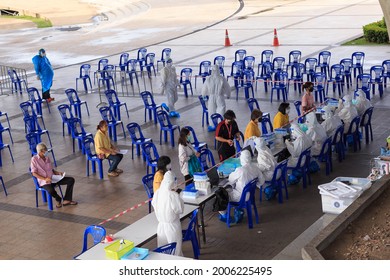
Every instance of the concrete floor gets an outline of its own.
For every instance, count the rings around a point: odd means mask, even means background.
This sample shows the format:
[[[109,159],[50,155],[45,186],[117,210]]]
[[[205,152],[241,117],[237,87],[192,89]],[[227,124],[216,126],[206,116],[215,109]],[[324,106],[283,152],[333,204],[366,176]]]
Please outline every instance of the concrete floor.
[[[0,227],[1,231],[0,250],[0,259],[35,260],[70,259],[81,251],[83,232],[87,225],[99,223],[147,199],[141,180],[147,169],[141,157],[132,159],[130,154],[126,155],[120,166],[125,172],[117,178],[105,178],[100,181],[97,175],[85,176],[85,159],[79,150],[72,154],[72,141],[70,136],[62,136],[61,119],[56,106],[68,102],[63,89],[74,87],[80,64],[55,69],[53,95],[56,99],[51,105],[51,115],[45,104],[43,115],[52,140],[59,169],[76,178],[74,197],[80,205],[48,211],[47,206],[40,201],[40,206],[36,208],[33,182],[28,172],[30,156],[25,138],[23,122],[19,104],[27,99],[27,93],[0,95],[0,110],[7,112],[10,117],[12,135],[15,142],[11,147],[15,160],[13,164],[7,151],[1,151],[3,165],[0,170],[8,190],[7,198],[0,189]],[[225,72],[229,72],[235,50],[243,48],[257,59],[263,49],[273,49],[276,56],[288,56],[289,50],[298,49],[302,51],[303,58],[316,57],[321,50],[330,50],[332,54],[332,64],[345,57],[350,57],[353,51],[362,51],[366,52],[365,70],[389,58],[388,46],[339,46],[343,42],[362,34],[361,25],[381,19],[381,11],[377,1],[336,1],[328,1],[325,6],[319,1],[310,1],[304,4],[291,1],[270,1],[266,4],[247,0],[243,9],[231,19],[197,33],[148,47],[149,51],[159,54],[164,47],[172,47],[174,61],[178,71],[184,67],[192,67],[196,73],[201,60],[211,60],[217,55],[226,55]],[[307,228],[322,216],[321,201],[317,186],[339,176],[366,177],[370,169],[370,159],[376,155],[390,132],[388,125],[390,107],[389,90],[387,87],[383,99],[376,94],[372,101],[375,107],[372,121],[373,125],[374,141],[366,145],[363,139],[361,152],[347,151],[346,160],[340,163],[333,159],[334,171],[327,177],[323,169],[312,176],[312,185],[304,190],[301,185],[289,186],[289,200],[279,205],[276,200],[257,203],[261,224],[255,224],[253,229],[248,230],[245,217],[243,222],[228,229],[211,210],[212,203],[207,204],[205,212],[207,243],[202,245],[200,258],[205,260],[240,259],[272,259]],[[150,121],[144,122],[144,111],[142,101],[137,95],[122,93],[119,85],[120,99],[127,103],[131,118],[123,117],[123,123],[136,122],[141,125],[145,136],[153,138],[160,155],[168,155],[174,160],[173,169],[178,178],[182,179],[177,162],[177,145],[174,149],[167,143],[159,144],[159,127]],[[194,95],[185,98],[181,90],[176,107],[181,117],[171,121],[182,126],[189,125],[195,128],[199,140],[207,142],[210,148],[214,146],[213,133],[207,132],[207,127],[201,128],[201,107],[197,96],[201,91],[201,83],[199,78]],[[87,116],[83,108],[83,123],[88,132],[94,133],[101,116],[96,106],[101,102],[95,85],[94,92],[86,94],[80,91],[80,98],[87,101],[91,115]],[[146,205],[104,224],[109,234],[114,233],[144,216],[148,211]],[[243,132],[251,114],[241,91],[237,102],[233,91],[231,99],[227,100],[227,108],[236,112],[239,127]],[[273,119],[280,102],[269,103],[269,93],[265,93],[260,83],[255,95],[263,111],[270,112]],[[166,102],[166,97],[160,95],[158,76],[151,79],[156,103]],[[119,133],[117,145],[123,149],[131,149],[131,140]],[[223,47],[223,35],[227,27],[233,44],[230,48]],[[276,21],[281,47],[271,46]],[[184,244],[184,256],[192,257],[191,244]],[[290,90],[289,101],[300,100],[299,93]],[[40,87],[34,76],[29,76],[29,85]],[[119,55],[107,56],[114,63],[119,60]],[[151,248],[157,247],[155,239],[145,246]],[[10,143],[8,136],[3,134],[4,143]],[[95,59],[91,63],[95,71],[97,63]],[[129,52],[132,58],[137,54],[134,50]],[[146,88],[150,90],[150,83],[146,79]],[[295,110],[291,110],[291,118],[296,116]],[[271,8],[259,14],[255,12]],[[141,82],[141,91],[145,88]],[[188,222],[183,222],[184,229]]]

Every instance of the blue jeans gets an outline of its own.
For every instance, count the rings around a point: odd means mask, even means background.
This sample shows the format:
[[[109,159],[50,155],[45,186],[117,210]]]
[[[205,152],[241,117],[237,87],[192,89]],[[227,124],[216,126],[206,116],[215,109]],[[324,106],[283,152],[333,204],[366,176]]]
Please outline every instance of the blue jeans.
[[[118,165],[122,159],[123,158],[123,154],[118,154],[114,155],[110,155],[106,158],[109,159],[111,162],[110,167],[108,171],[110,173],[116,170],[118,166]]]

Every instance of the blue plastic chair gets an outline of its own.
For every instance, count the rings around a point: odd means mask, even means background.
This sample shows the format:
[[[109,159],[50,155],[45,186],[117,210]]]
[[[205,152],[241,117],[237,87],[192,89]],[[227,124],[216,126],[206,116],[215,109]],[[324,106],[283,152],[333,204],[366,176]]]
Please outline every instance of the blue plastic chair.
[[[76,78],[76,91],[78,91],[78,81],[81,80],[83,81],[84,88],[85,92],[88,92],[88,88],[87,81],[89,81],[89,84],[92,91],[92,85],[90,77],[91,65],[89,64],[84,64],[80,66],[79,76],[80,77]]]
[[[369,107],[364,113],[361,118],[360,125],[360,127],[364,128],[365,132],[366,144],[370,143],[369,142],[370,137],[372,142],[373,140],[373,136],[371,120],[374,107]],[[371,138],[370,136],[371,134]]]
[[[151,138],[145,138],[142,132],[141,127],[136,123],[135,122],[127,124],[127,129],[132,140],[132,159],[134,159],[133,154],[134,146],[135,144],[136,148],[137,156],[140,156],[140,149],[142,144],[145,143],[149,142],[153,142]]]
[[[327,79],[327,75],[328,76],[330,75],[323,72],[318,72],[316,73],[315,74],[314,89],[314,93],[315,101],[318,102],[322,103],[324,102],[326,91],[325,93]]]
[[[90,117],[88,105],[86,101],[81,101],[76,90],[70,88],[65,90],[65,93],[70,103],[70,107],[74,109],[75,115],[77,117],[82,118],[81,109],[81,105],[83,105],[84,104],[87,110],[88,117],[89,115]]]
[[[126,71],[126,69],[127,63],[129,59],[129,53],[124,52],[124,53],[121,54],[119,60],[119,64],[115,66],[115,71],[118,67],[120,71]]]
[[[249,90],[251,90],[252,94],[252,98],[254,98],[254,94],[253,83],[255,80],[255,74],[253,70],[254,69],[245,69],[243,72],[243,76],[242,85],[241,85],[244,89],[244,94],[246,99],[250,98],[249,95]],[[237,101],[238,99],[238,88],[236,88],[236,94],[237,92],[236,99]]]
[[[27,129],[27,133],[33,133],[38,134],[41,139],[41,137],[44,134],[48,135],[47,136],[51,147],[53,146],[51,140],[50,135],[48,130],[44,129],[41,128],[38,122],[37,118],[33,117],[24,117],[24,121],[26,129]]]
[[[252,211],[252,205],[254,210],[256,223],[258,224],[259,222],[259,217],[257,209],[255,202],[255,196],[254,198],[256,187],[256,185],[258,181],[258,179],[257,178],[247,183],[244,188],[239,202],[235,202],[229,201],[227,208],[227,217],[226,221],[227,227],[230,227],[230,216],[231,208],[233,207],[238,210],[239,209],[246,209],[248,218],[248,228],[253,228]]]
[[[0,180],[2,184],[3,189],[6,196],[8,195],[4,182],[2,176],[0,176]]]
[[[95,85],[97,79],[99,82],[99,78],[103,77],[102,76],[103,70],[106,65],[108,65],[108,59],[104,58],[99,60],[97,69],[94,73],[94,83]]]
[[[366,93],[366,97],[369,101],[371,99],[370,95],[371,81],[371,75],[367,73],[362,73],[364,74],[359,74],[356,79],[356,90],[360,89],[364,91]]]
[[[247,101],[248,106],[250,110],[251,113],[254,109],[259,109],[260,111],[260,108],[258,102],[255,98],[248,98]]]
[[[306,80],[312,82],[314,82],[314,74],[316,73],[318,61],[317,58],[306,58],[304,64],[305,66],[304,75],[306,75]]]
[[[370,72],[371,78],[370,82],[372,86],[372,90],[373,96],[375,93],[375,89],[377,85],[378,89],[380,97],[384,96],[383,95],[384,88],[383,87],[383,76],[382,76],[384,69],[381,65],[375,65],[370,68]]]
[[[283,57],[275,57],[273,60],[272,65],[272,69],[273,73],[281,72],[285,70],[285,58]]]
[[[325,77],[326,79],[329,75],[330,66],[331,52],[329,51],[321,51],[318,56],[318,65],[317,65],[322,73],[325,73]]]
[[[180,126],[176,125],[173,125],[170,121],[168,113],[165,113],[167,112],[160,110],[157,114],[158,121],[160,125],[160,146],[162,143],[162,135],[164,131],[164,142],[167,142],[167,136],[168,132],[170,133],[171,145],[173,147],[175,146],[174,137],[174,132],[177,128],[178,131],[180,131]]]
[[[239,61],[243,62],[244,59],[247,53],[248,52],[244,49],[238,49],[240,50],[236,50],[235,53],[235,61]]]
[[[333,170],[332,159],[332,137],[328,137],[323,143],[321,150],[319,155],[315,156],[313,154],[313,157],[317,159],[321,162],[325,162],[326,168],[326,173],[327,177]]]
[[[356,72],[358,72],[358,74],[363,74],[363,70],[365,54],[364,52],[353,52],[351,56],[352,62],[352,66],[353,70],[355,79],[357,77]]]
[[[143,67],[145,66],[146,61],[147,49],[145,48],[140,48],[137,52],[137,61],[139,65],[141,72],[143,71]]]
[[[345,133],[343,138],[344,140],[344,146],[348,147],[347,144],[347,142],[350,136],[352,139],[354,152],[356,152],[358,147],[359,150],[361,150],[361,144],[359,130],[360,120],[360,116],[356,116],[351,122],[349,127],[347,133]]]
[[[300,101],[294,101],[294,105],[296,109],[297,112],[297,116],[301,116],[301,110],[300,110],[302,102]],[[298,123],[303,123],[304,121],[304,117],[299,117],[298,119]]]
[[[89,170],[89,164],[91,161],[91,168],[92,174],[96,174],[96,163],[97,163],[99,171],[99,178],[102,180],[104,178],[103,171],[103,159],[100,159],[95,152],[94,140],[91,135],[83,139],[83,148],[85,152],[86,156],[86,174],[87,178],[90,175]]]
[[[299,94],[301,94],[301,90],[303,82],[304,73],[305,69],[305,65],[302,63],[294,63],[290,66],[291,68],[291,74],[289,79],[288,80],[288,92],[289,90],[290,84],[292,83],[294,87],[294,91],[296,91],[298,89]]]
[[[51,211],[53,211],[53,204],[52,197],[45,189],[40,187],[38,181],[36,177],[34,177],[30,169],[29,168],[31,176],[33,180],[35,187],[36,206],[36,207],[40,206],[38,204],[38,192],[41,191],[42,199],[43,202],[48,204],[48,209]],[[63,193],[60,185],[57,184],[56,187],[58,187],[60,191],[61,196],[63,199]]]
[[[154,62],[155,60],[155,53],[148,53],[145,58],[145,63],[144,67],[145,67],[148,74],[149,80],[151,77],[152,71],[152,69],[154,74],[156,77],[156,71]]]
[[[149,114],[149,120],[153,120],[151,119],[154,118],[154,123],[157,123],[157,111],[161,106],[162,105],[157,105],[154,100],[153,96],[150,91],[145,91],[140,93],[142,99],[145,107],[144,112],[144,120],[146,123],[146,119],[147,111]],[[153,113],[153,118],[152,116]]]
[[[7,144],[3,143],[2,137],[0,137],[0,166],[2,166],[2,161],[1,150],[6,149],[4,148],[8,148],[12,161],[13,163],[14,161],[14,160],[11,149],[9,145],[10,144]]]
[[[202,95],[198,96],[200,102],[202,107],[202,127],[204,127],[204,122],[206,118],[206,124],[209,125],[209,117],[207,105],[206,106],[206,101],[207,99],[208,101],[208,95],[207,97],[206,95],[206,100],[204,98],[205,97],[201,96]]]
[[[65,129],[65,125],[67,126],[68,130],[68,134],[71,134],[71,127],[70,120],[74,118],[69,105],[65,104],[62,104],[57,107],[60,113],[60,115],[62,120],[62,124],[63,136],[65,136],[65,132],[64,134]]]
[[[345,58],[340,60],[340,64],[343,68],[342,74],[343,80],[343,86],[346,84],[348,90],[351,85],[352,87],[352,59],[348,58]]]
[[[170,255],[174,255],[176,250],[176,246],[177,244],[176,242],[172,242],[172,243],[167,244],[159,247],[153,250],[153,252],[161,253]]]
[[[309,170],[309,166],[311,157],[311,148],[309,148],[305,150],[300,154],[296,167],[287,167],[287,170],[295,170],[300,171],[301,175],[302,173],[303,184],[303,188],[306,188],[307,186],[307,178],[308,180],[309,185],[311,185],[311,178]]]
[[[220,73],[223,76],[225,76],[224,70],[225,56],[216,56],[214,59],[214,65],[217,65],[219,67]]]
[[[206,77],[210,75],[211,73],[211,61],[202,61],[199,66],[199,74],[197,75],[195,75],[195,89],[196,87],[196,82],[198,77],[201,77],[204,84]]]
[[[187,99],[188,95],[188,85],[191,91],[191,95],[193,95],[193,91],[191,81],[192,73],[192,69],[190,68],[183,68],[181,71],[180,75],[180,79],[179,83],[183,86],[184,93]]]
[[[80,254],[84,252],[88,249],[88,236],[91,235],[93,240],[93,245],[95,245],[99,243],[103,240],[104,240],[106,236],[106,232],[105,228],[99,225],[90,225],[85,229],[83,239],[83,246],[82,251]]]
[[[126,73],[128,74],[131,86],[133,90],[133,94],[134,92],[134,80],[133,80],[134,78],[136,82],[138,87],[138,91],[140,91],[139,81],[138,78],[137,69],[137,65],[138,61],[135,59],[129,59],[127,63],[126,69]]]
[[[158,72],[158,67],[159,63],[162,63],[164,68],[165,66],[166,61],[170,58],[172,50],[170,49],[172,48],[164,48],[162,51],[161,55],[161,59],[159,60],[157,60],[156,64],[157,70]]]
[[[341,98],[343,91],[343,87],[344,79],[343,75],[344,71],[343,66],[340,64],[335,64],[330,67],[330,73],[329,78],[327,82],[326,95],[328,95],[328,92],[330,84],[332,84],[333,93],[335,93],[337,88],[339,95]]]
[[[5,116],[8,123],[8,127],[11,128],[8,116],[7,112],[1,111],[0,112],[0,117],[3,116]]]
[[[111,64],[106,64],[101,72],[101,76],[98,81],[98,86],[100,91],[100,84],[102,83],[106,90],[112,89],[116,90],[115,79],[114,80],[115,74],[115,66]]]
[[[123,105],[124,106],[128,117],[129,119],[129,115],[127,105],[125,102],[121,102],[119,99],[117,94],[115,90],[106,90],[105,93],[107,99],[110,107],[113,111],[115,118],[119,121],[121,121],[121,118],[120,109]]]
[[[32,156],[37,154],[36,146],[40,143],[41,143],[40,135],[36,133],[29,133],[26,135],[26,139],[28,143],[30,151]],[[54,153],[54,151],[52,147],[47,147],[48,152],[52,154],[54,165],[57,167],[56,159]]]
[[[272,88],[272,80],[273,66],[272,62],[269,62],[267,61],[261,64],[261,69],[256,77],[256,91],[257,89],[257,81],[259,80],[263,80],[265,93],[266,92],[268,92],[268,86],[271,86]]]
[[[9,127],[4,127],[1,123],[0,121],[0,137],[2,137],[2,133],[6,131],[8,131],[12,144],[14,144],[13,138],[12,137],[11,132]]]
[[[117,125],[121,125],[124,137],[125,139],[126,137],[126,135],[123,123],[122,121],[116,119],[110,107],[106,106],[104,106],[99,108],[99,111],[101,115],[102,119],[106,121],[108,125],[109,131],[109,137],[115,142],[117,142],[117,128],[116,130]]]
[[[271,63],[272,65],[273,57],[273,50],[264,50],[261,52],[260,59],[260,63],[258,65],[258,70],[257,68],[258,74],[258,75],[260,74],[260,70],[263,64],[266,63]]]
[[[390,80],[390,60],[384,60],[382,63],[383,70],[382,74],[384,86],[386,89],[387,85],[387,81],[388,77]]]
[[[155,176],[154,171],[152,174],[148,174],[142,177],[142,182],[145,190],[149,199],[149,204],[148,202],[149,208],[149,213],[151,213],[151,204],[154,193],[153,188],[154,174]]]
[[[217,128],[218,125],[223,119],[222,115],[218,114],[220,113],[215,113],[210,116],[210,117],[212,121],[215,128]],[[214,137],[214,149],[216,149],[216,140]]]
[[[278,201],[279,203],[283,203],[283,188],[285,191],[285,196],[287,201],[288,199],[288,194],[286,178],[287,176],[287,169],[288,159],[285,160],[280,162],[279,162],[277,166],[275,168],[271,181],[265,181],[264,185],[260,187],[260,202],[262,202],[262,197],[263,191],[267,186],[271,186],[276,187],[276,188],[278,195]]]
[[[271,95],[270,99],[272,104],[273,98],[273,92],[276,91],[278,101],[279,99],[280,101],[280,94],[282,94],[283,102],[287,102],[286,101],[288,98],[288,73],[285,71],[279,71],[275,72],[273,85],[271,91]]]
[[[215,161],[212,152],[207,148],[203,148],[205,149],[200,150],[200,155],[198,159],[202,168],[202,170],[203,172],[208,170],[215,166]]]
[[[84,155],[85,153],[83,142],[87,137],[92,137],[92,134],[86,132],[83,126],[81,119],[77,118],[74,118],[70,120],[71,130],[72,139],[73,153],[75,152],[75,139],[77,139],[79,148],[82,152]]]
[[[261,124],[262,129],[262,133],[263,135],[266,134],[273,132],[273,126],[270,118],[269,115],[264,115],[263,113]]]
[[[152,169],[152,174],[154,174],[156,170],[157,166],[157,162],[159,158],[159,155],[156,147],[153,142],[149,142],[141,144],[141,149],[144,156],[146,160],[147,166],[147,174],[149,174],[149,165]]]
[[[47,99],[42,99],[40,95],[38,90],[34,87],[31,87],[27,89],[27,94],[28,92],[29,99],[34,106],[35,104],[37,114],[42,115],[42,103],[45,102],[46,102],[48,109],[49,113],[51,113],[49,103]]]
[[[333,137],[332,144],[335,148],[335,152],[338,154],[338,158],[339,162],[342,162],[343,159],[345,159],[345,148],[343,140],[344,129],[344,125],[342,123],[336,130]]]
[[[286,71],[288,72],[288,69],[293,67],[295,65],[301,62],[301,58],[302,54],[301,51],[297,50],[293,50],[289,52],[289,59],[288,63],[286,67]]]
[[[27,102],[23,102],[19,105],[23,113],[23,116],[26,117],[33,117],[37,119],[40,119],[42,122],[43,127],[46,129],[43,117],[41,114],[37,114],[33,107],[32,103],[29,101],[25,101]],[[26,128],[25,130],[27,131]]]
[[[255,67],[255,57],[253,56],[245,56],[243,60],[243,69],[245,70],[249,70],[254,71]]]
[[[184,126],[184,128],[188,129],[190,132],[192,136],[193,140],[192,145],[197,152],[200,152],[202,149],[207,148],[207,143],[203,142],[199,142],[199,141],[197,137],[194,129],[190,126]]]
[[[20,94],[22,94],[22,83],[23,83],[27,92],[27,81],[19,77],[15,69],[9,69],[8,72],[11,82],[11,90],[12,94],[15,90],[15,94],[19,89]]]
[[[186,230],[182,230],[182,235],[183,237],[182,242],[189,241],[191,241],[193,249],[194,257],[195,259],[199,259],[200,252],[198,240],[196,232],[197,223],[197,219],[198,209],[197,209],[193,211],[192,217]]]

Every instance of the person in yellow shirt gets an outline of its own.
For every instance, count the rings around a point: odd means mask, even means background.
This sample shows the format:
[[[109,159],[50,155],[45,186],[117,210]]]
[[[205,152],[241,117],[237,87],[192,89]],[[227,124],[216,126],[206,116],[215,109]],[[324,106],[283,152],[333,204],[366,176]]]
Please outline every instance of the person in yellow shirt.
[[[251,137],[254,136],[259,137],[261,136],[261,132],[259,128],[259,123],[261,123],[262,114],[264,114],[258,109],[254,109],[251,114],[251,119],[247,126],[245,130],[244,137],[244,141],[245,141]]]
[[[154,176],[153,185],[153,193],[154,193],[159,189],[165,173],[169,170],[171,170],[171,159],[167,156],[160,156],[157,162],[157,170]]]
[[[286,102],[283,102],[279,105],[278,112],[275,116],[273,122],[273,127],[274,129],[281,128],[286,128],[286,129],[290,127],[289,120],[290,105]]]

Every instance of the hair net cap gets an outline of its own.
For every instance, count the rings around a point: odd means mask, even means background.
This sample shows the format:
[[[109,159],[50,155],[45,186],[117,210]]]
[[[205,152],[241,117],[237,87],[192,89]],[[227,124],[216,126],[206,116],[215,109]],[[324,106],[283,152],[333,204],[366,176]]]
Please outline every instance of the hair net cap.
[[[174,188],[175,180],[175,176],[173,172],[169,170],[164,175],[163,179],[161,183],[161,186],[165,186],[166,188],[170,190]]]
[[[243,166],[250,163],[251,161],[251,154],[248,150],[244,150],[241,152],[240,159],[241,166]]]
[[[313,126],[318,123],[317,121],[316,114],[313,112],[311,112],[307,114],[306,117],[306,122],[307,122],[309,126]]]
[[[172,59],[170,58],[165,62],[170,63],[172,63]]]

